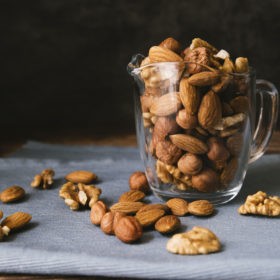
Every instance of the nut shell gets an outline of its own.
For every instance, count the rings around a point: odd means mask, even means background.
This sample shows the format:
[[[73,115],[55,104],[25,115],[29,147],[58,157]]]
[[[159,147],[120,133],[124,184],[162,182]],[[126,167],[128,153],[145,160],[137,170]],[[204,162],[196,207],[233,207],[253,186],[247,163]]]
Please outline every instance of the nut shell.
[[[171,210],[172,214],[178,216],[183,216],[188,213],[188,202],[183,199],[179,198],[172,198],[167,201],[166,204]]]
[[[214,210],[214,208],[212,204],[207,200],[197,200],[190,203],[189,203],[188,207],[189,213],[194,215],[197,216],[208,216],[212,214]]]

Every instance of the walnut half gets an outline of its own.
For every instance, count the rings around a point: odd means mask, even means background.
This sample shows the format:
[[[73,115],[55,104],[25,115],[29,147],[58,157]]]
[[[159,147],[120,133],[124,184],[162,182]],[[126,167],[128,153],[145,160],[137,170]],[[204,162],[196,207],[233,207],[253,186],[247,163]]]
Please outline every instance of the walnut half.
[[[276,196],[269,196],[265,193],[259,190],[256,194],[248,196],[245,202],[245,204],[241,205],[238,210],[239,213],[244,215],[249,214],[268,216],[280,216],[280,197]]]

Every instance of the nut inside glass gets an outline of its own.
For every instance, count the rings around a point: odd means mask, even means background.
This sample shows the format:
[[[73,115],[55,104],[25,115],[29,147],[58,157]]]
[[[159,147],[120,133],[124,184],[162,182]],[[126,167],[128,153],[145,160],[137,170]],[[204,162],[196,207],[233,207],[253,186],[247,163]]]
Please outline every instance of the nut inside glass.
[[[251,68],[248,73],[221,73],[203,66],[201,77],[190,75],[187,69],[194,68],[190,63],[172,62],[161,62],[138,67],[143,59],[143,55],[135,55],[128,66],[128,71],[133,77],[136,85],[134,90],[135,104],[135,114],[137,138],[141,157],[145,166],[146,173],[151,189],[155,195],[164,200],[174,197],[181,197],[189,200],[206,199],[215,204],[226,203],[235,197],[241,189],[249,163],[257,159],[263,155],[270,139],[277,116],[278,93],[273,84],[263,80],[256,80],[255,71]]]

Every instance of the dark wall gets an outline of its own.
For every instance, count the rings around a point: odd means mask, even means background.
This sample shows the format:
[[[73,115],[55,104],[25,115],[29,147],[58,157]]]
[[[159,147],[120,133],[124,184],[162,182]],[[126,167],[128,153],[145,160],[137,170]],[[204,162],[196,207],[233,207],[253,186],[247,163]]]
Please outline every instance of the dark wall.
[[[30,131],[47,130],[54,128],[90,128],[98,130],[102,127],[133,131],[134,125],[132,91],[131,81],[126,71],[126,66],[132,55],[139,52],[144,54],[149,46],[160,43],[165,37],[172,36],[188,45],[193,37],[201,37],[216,45],[231,52],[233,56],[247,56],[252,64],[257,70],[258,76],[273,81],[280,89],[280,46],[279,42],[280,18],[280,0],[240,0],[236,1],[226,0],[213,0],[209,1],[195,0],[159,0],[155,1],[147,0],[138,1],[128,0],[0,0],[1,37],[0,42],[1,63],[0,92],[1,97],[0,128],[5,129]]]

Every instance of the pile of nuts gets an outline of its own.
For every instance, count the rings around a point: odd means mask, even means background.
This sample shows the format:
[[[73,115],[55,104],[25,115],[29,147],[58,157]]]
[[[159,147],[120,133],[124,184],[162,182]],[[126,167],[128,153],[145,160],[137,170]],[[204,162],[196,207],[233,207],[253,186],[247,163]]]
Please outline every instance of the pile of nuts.
[[[99,199],[102,191],[91,183],[97,180],[96,174],[90,171],[78,170],[65,175],[65,178],[68,182],[61,187],[59,193],[60,197],[64,199],[66,205],[72,210],[77,210],[83,207],[91,208],[90,217],[92,224],[99,226],[104,233],[110,235],[114,235],[120,240],[125,243],[132,243],[138,241],[142,236],[145,229],[154,229],[163,235],[173,233],[180,229],[181,224],[180,217],[189,214],[197,216],[209,216],[213,214],[214,208],[212,204],[206,200],[198,200],[190,202],[180,198],[174,198],[170,199],[164,204],[159,203],[155,204],[149,204],[145,203],[145,196],[150,193],[150,188],[145,173],[138,171],[132,173],[129,179],[129,184],[130,190],[121,195],[118,202],[114,204],[109,208],[103,201]],[[166,248],[171,253],[186,255],[206,254],[220,251],[221,247],[221,243],[215,234],[207,228],[197,226],[187,232],[174,234],[168,241]],[[276,196],[269,196],[265,193],[260,191],[255,194],[248,196],[244,205],[240,206],[238,210],[239,214],[249,214],[267,216],[280,216],[280,197]],[[11,232],[13,232],[27,225],[33,217],[29,213],[17,212],[3,219],[0,225],[0,241]],[[4,189],[0,194],[0,200],[4,203],[11,203],[19,201],[23,199],[25,195],[25,189],[15,185]],[[53,183],[54,170],[46,169],[34,177],[31,186],[35,185],[44,189],[49,188]],[[0,221],[3,217],[3,213],[0,209]],[[176,171],[170,169],[174,175]],[[41,183],[34,184],[36,180]],[[189,154],[185,156],[193,156]]]
[[[243,136],[242,132],[248,116],[249,108],[249,101],[248,97],[249,85],[248,74],[249,68],[247,58],[239,57],[233,63],[228,52],[224,50],[219,51],[207,42],[197,38],[192,41],[191,45],[182,51],[179,42],[172,38],[168,38],[156,46],[151,47],[147,56],[142,61],[139,69],[141,79],[145,85],[144,92],[141,93],[140,99],[147,146],[146,151],[156,159],[156,171],[158,179],[165,184],[174,184],[180,191],[194,190],[200,192],[211,192],[227,188],[234,178],[238,167],[238,158],[242,148]],[[171,63],[167,64],[161,62],[176,62],[175,66]]]

